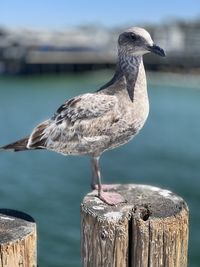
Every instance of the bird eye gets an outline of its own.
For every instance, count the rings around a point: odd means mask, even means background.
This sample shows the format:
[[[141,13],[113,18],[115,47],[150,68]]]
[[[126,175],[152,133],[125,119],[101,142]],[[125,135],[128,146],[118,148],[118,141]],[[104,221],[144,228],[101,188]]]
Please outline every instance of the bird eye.
[[[130,36],[133,41],[135,41],[137,38],[137,36],[133,33],[132,32]]]

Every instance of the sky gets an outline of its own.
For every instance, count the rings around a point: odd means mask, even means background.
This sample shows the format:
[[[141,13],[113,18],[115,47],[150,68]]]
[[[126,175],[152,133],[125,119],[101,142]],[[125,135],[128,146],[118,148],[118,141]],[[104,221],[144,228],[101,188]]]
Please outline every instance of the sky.
[[[186,20],[190,20],[200,17],[200,0],[175,0],[171,1],[161,0],[113,0],[35,0],[31,1],[25,0],[0,0],[0,26],[13,27],[61,29],[72,26],[77,26],[81,25],[94,24],[111,27],[129,24],[133,25],[141,23],[158,23],[175,18],[182,18]]]

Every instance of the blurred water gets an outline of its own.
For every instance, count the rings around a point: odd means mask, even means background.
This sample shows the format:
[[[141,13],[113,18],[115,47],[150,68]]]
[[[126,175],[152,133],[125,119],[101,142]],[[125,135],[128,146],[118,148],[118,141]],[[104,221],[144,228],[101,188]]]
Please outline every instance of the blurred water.
[[[190,267],[198,267],[200,263],[199,247],[200,243],[200,231],[199,227],[200,219],[200,176],[200,147],[199,143],[200,131],[199,115],[200,111],[200,90],[198,90],[198,79],[192,78],[193,83],[183,76],[173,80],[169,76],[149,75],[149,91],[151,106],[150,116],[141,134],[128,144],[124,146],[104,154],[101,161],[104,182],[113,183],[142,183],[155,185],[170,189],[179,194],[186,200],[190,208],[190,236],[189,257]],[[38,250],[39,258],[39,266],[58,267],[68,266],[73,267],[80,267],[80,241],[79,206],[84,195],[89,191],[90,177],[89,159],[82,157],[65,157],[55,153],[43,151],[7,153],[0,153],[0,208],[10,208],[23,211],[34,217],[38,226],[39,246]],[[0,141],[2,145],[28,135],[36,124],[49,117],[64,100],[78,94],[95,90],[111,77],[111,72],[101,72],[60,76],[20,77],[0,77]],[[186,81],[181,84],[182,78]]]

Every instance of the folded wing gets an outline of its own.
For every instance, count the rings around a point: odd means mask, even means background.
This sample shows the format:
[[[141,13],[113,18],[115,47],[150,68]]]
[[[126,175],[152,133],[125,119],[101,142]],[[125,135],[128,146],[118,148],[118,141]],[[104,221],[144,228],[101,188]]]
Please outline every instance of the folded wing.
[[[97,94],[84,94],[67,101],[62,105],[58,109],[52,118],[38,125],[33,131],[29,139],[27,147],[31,149],[38,147],[56,150],[56,147],[63,146],[68,142],[77,142],[82,138],[95,138],[100,135],[101,135],[101,131],[104,131],[104,125],[101,125],[105,122],[107,126],[110,123],[115,120],[118,113],[116,111],[118,107],[118,101],[116,97],[111,95]]]

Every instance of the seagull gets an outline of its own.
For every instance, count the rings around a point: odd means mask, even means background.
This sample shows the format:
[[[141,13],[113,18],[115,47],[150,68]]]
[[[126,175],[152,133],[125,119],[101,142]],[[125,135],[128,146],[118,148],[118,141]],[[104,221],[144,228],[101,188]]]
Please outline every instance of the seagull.
[[[148,116],[149,110],[149,105],[146,78],[143,62],[143,55],[147,53],[151,52],[163,57],[165,56],[164,50],[154,43],[150,35],[145,29],[137,27],[132,27],[119,35],[118,42],[118,58],[114,75],[111,80],[94,93],[86,93],[75,97],[65,102],[60,106],[51,118],[37,125],[29,136],[13,143],[1,147],[1,150],[22,151],[27,150],[44,149],[54,151],[66,155],[85,155],[91,157],[92,173],[91,187],[97,192],[97,196],[100,200],[109,205],[116,205],[127,201],[119,194],[112,191],[112,185],[103,185],[101,181],[101,174],[99,164],[99,159],[103,152],[107,150],[113,149],[126,143],[139,133],[145,122]]]

